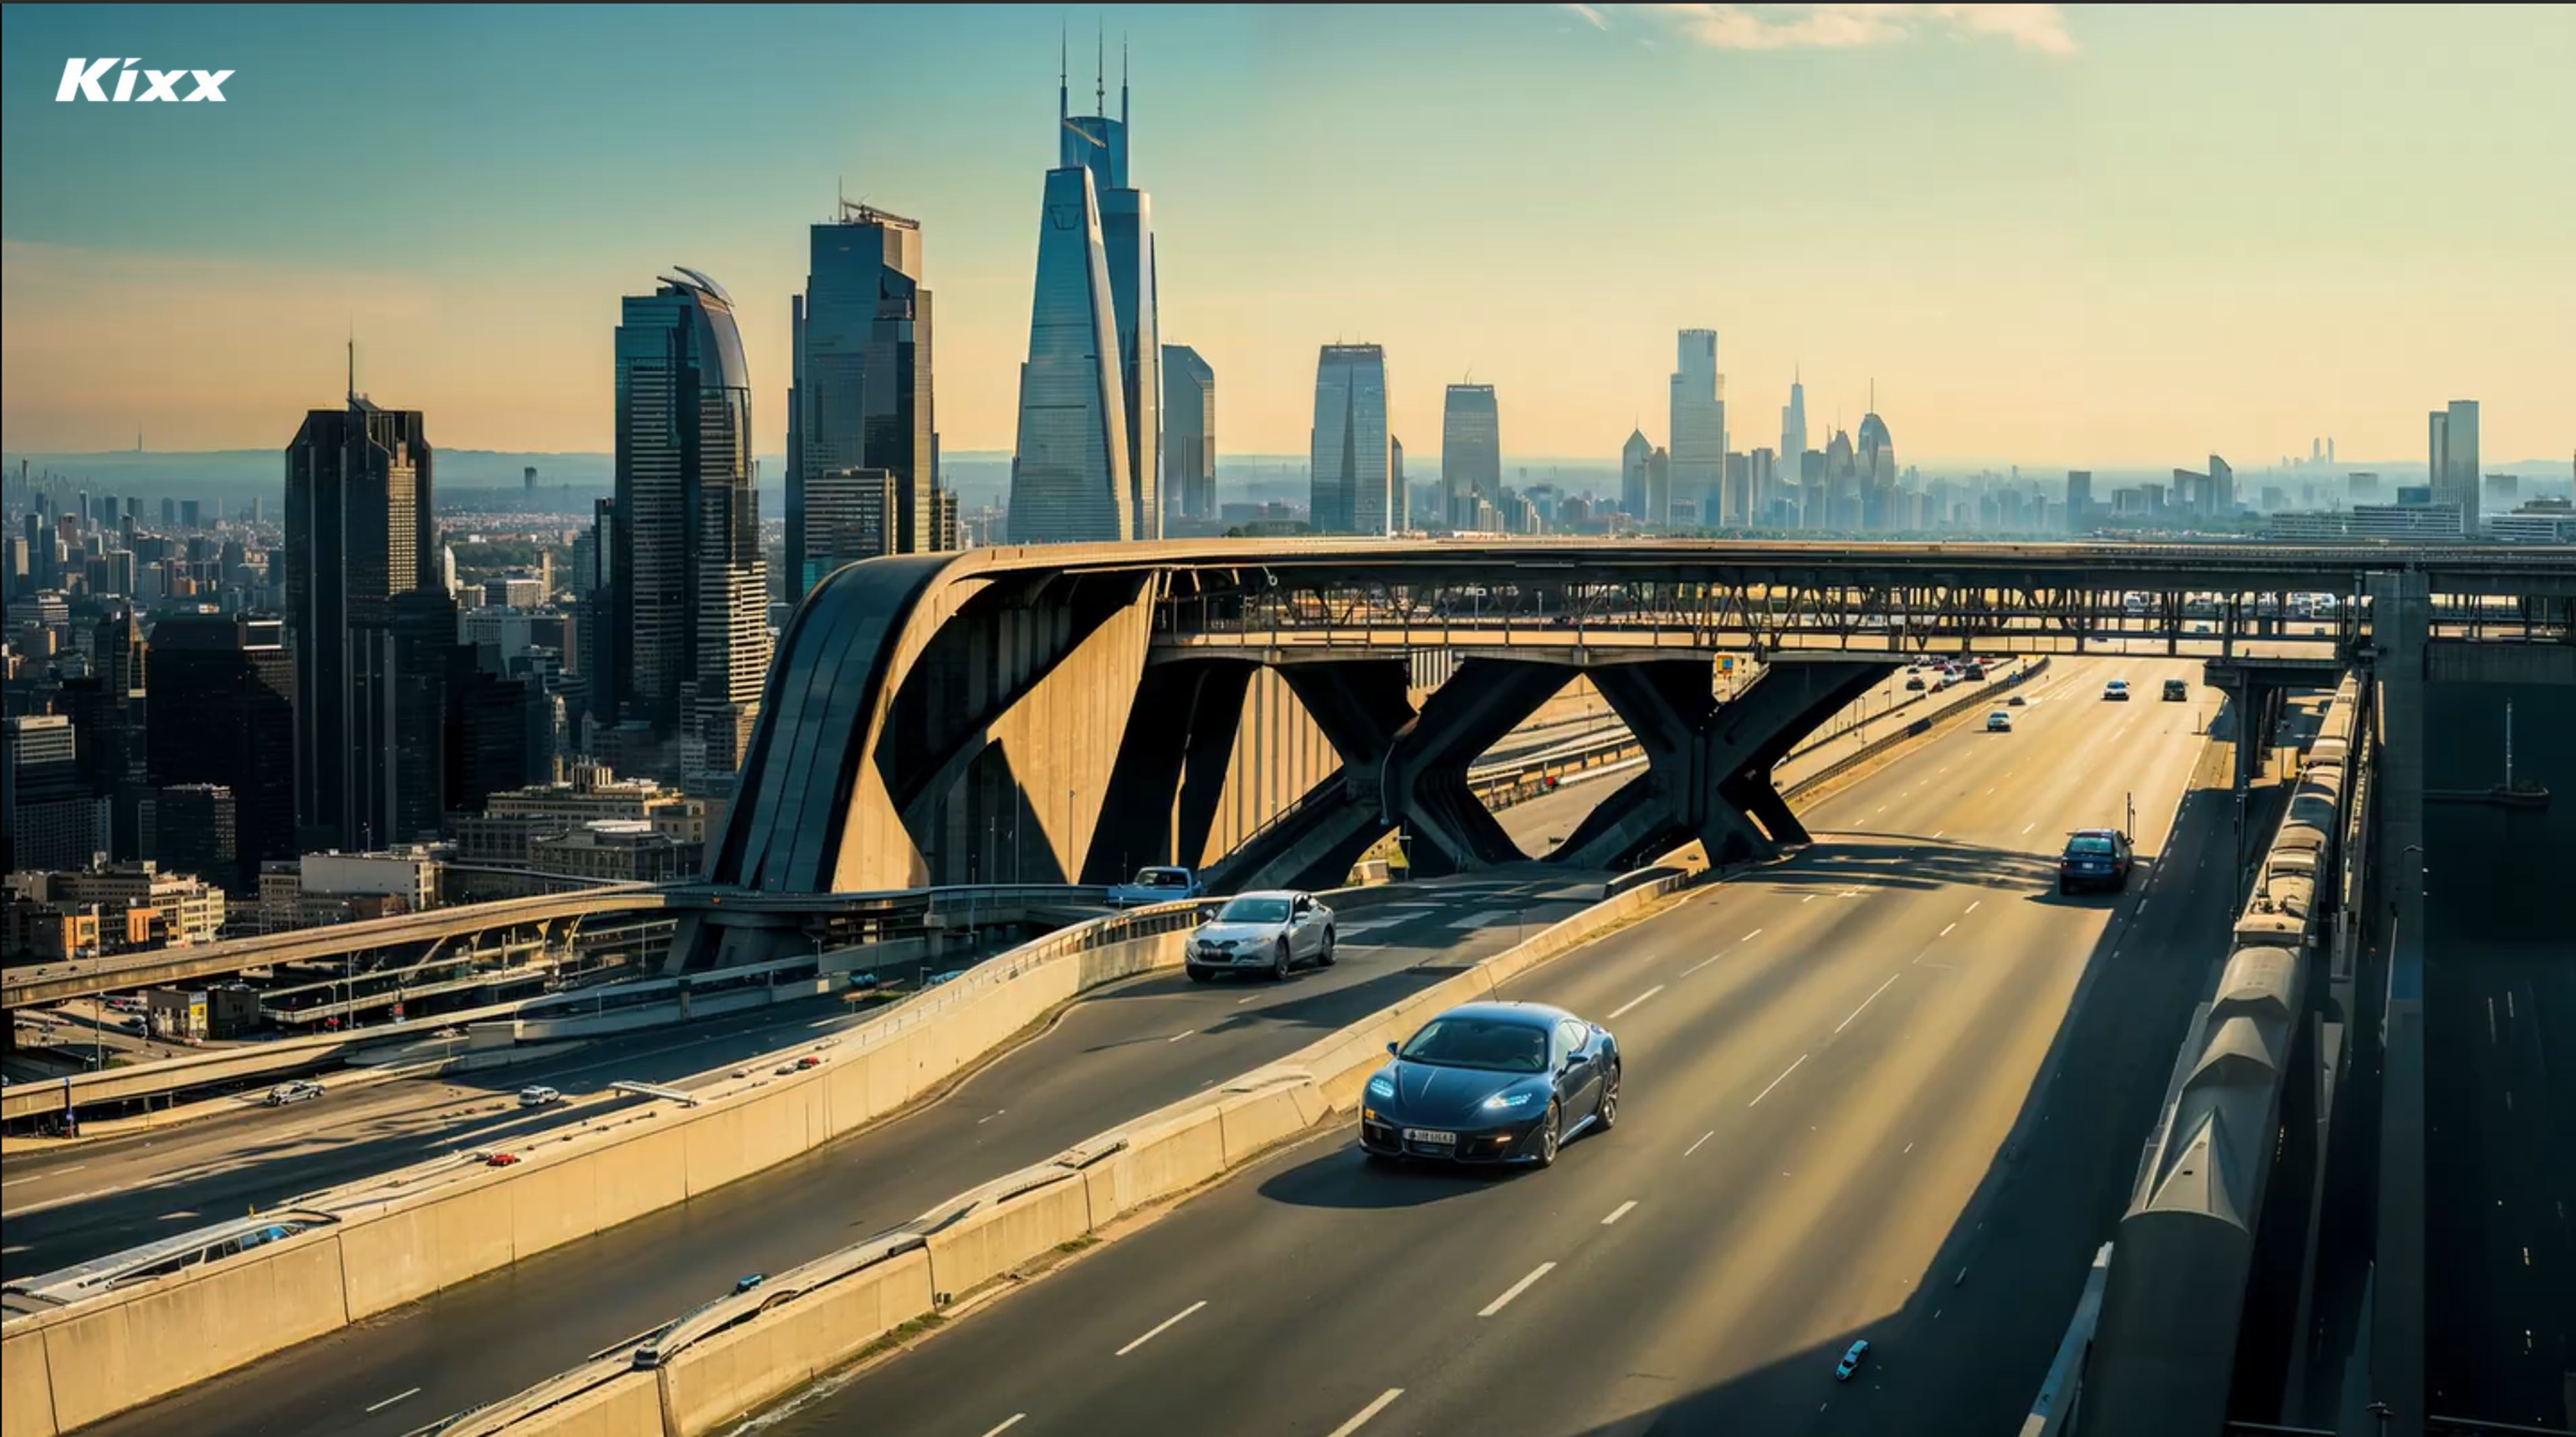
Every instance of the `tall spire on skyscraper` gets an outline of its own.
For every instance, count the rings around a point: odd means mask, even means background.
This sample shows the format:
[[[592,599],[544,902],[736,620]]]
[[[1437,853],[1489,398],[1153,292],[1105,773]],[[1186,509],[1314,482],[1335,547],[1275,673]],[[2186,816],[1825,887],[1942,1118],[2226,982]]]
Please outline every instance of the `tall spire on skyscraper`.
[[[1095,113],[1105,116],[1105,26],[1096,33],[1096,58]]]
[[[1069,101],[1069,27],[1060,23],[1059,110],[1060,128],[1070,118]]]
[[[1129,105],[1129,71],[1130,67],[1129,42],[1127,36],[1122,33],[1122,76],[1120,121],[1123,128],[1128,123]]]

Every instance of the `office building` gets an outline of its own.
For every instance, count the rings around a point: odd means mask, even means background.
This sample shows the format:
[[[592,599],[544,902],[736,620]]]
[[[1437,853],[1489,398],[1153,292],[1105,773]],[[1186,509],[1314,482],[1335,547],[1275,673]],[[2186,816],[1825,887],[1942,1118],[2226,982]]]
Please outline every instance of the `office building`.
[[[1046,174],[1028,357],[1021,370],[1017,432],[1011,477],[1007,536],[1012,543],[1124,541],[1138,536],[1128,492],[1129,454],[1115,311],[1102,235],[1099,202],[1091,170],[1077,162]]]
[[[2480,513],[2479,408],[2477,401],[2452,400],[2445,410],[2432,412],[2429,417],[2428,474],[2434,503],[2456,506],[2464,517],[2466,531],[2475,534]]]
[[[1216,383],[1212,368],[1192,347],[1166,344],[1162,347],[1161,372],[1163,389],[1161,446],[1164,502],[1181,518],[1208,523],[1216,519]]]
[[[2069,531],[2079,531],[2089,527],[2092,509],[2092,475],[2090,471],[2068,470],[2067,477],[2065,509],[2066,515],[2066,526]]]
[[[939,547],[933,429],[933,309],[931,292],[923,286],[923,237],[919,222],[844,200],[834,221],[811,226],[807,291],[791,300],[792,385],[789,393],[784,557],[789,598],[800,598],[825,571],[809,546],[810,487],[818,475],[871,468],[890,475],[898,497],[896,511],[886,529],[892,547],[877,552],[927,552]]]
[[[1783,527],[1792,522],[1775,511],[1781,495],[1776,452],[1767,446],[1754,448],[1745,458],[1747,473],[1746,491],[1749,523],[1757,527]]]
[[[297,727],[294,700],[297,672],[283,644],[281,622],[274,618],[196,614],[162,618],[151,631],[154,705],[148,728],[148,766],[152,782],[164,790],[190,785],[218,785],[231,794],[236,838],[236,865],[230,872],[201,874],[244,896],[255,893],[261,861],[297,855]],[[156,837],[166,830],[156,821]]]
[[[1793,369],[1793,380],[1788,403],[1782,411],[1781,441],[1777,454],[1781,464],[1793,463],[1807,451],[1808,430],[1804,399],[1802,376]]]
[[[1872,407],[1861,420],[1853,456],[1856,479],[1861,491],[1861,527],[1878,532],[1898,529],[1901,517],[1896,508],[1897,465],[1890,432],[1884,420],[1875,412],[1873,391]]]
[[[1498,502],[1501,494],[1498,409],[1493,385],[1462,384],[1447,385],[1444,405],[1441,486],[1444,508],[1451,524],[1456,527],[1462,504],[1471,509],[1477,502]]]
[[[1693,500],[1695,516],[1713,525],[1724,511],[1723,486],[1727,436],[1722,377],[1717,370],[1717,333],[1710,329],[1687,329],[1679,332],[1677,369],[1670,379],[1668,443],[1671,482],[1675,497]]]
[[[2484,476],[2481,513],[2496,515],[2508,514],[2516,509],[2518,496],[2518,476],[2511,473],[2491,473]]]
[[[759,544],[750,423],[750,383],[730,298],[713,279],[679,268],[649,296],[628,296],[616,335],[616,469],[609,583],[614,715],[682,748],[678,765],[730,773],[737,765],[757,708],[769,657],[766,565]]]
[[[2233,468],[2220,456],[2213,454],[2208,457],[2207,513],[2214,517],[2224,518],[2234,514],[2237,506]]]
[[[355,665],[365,648],[361,631],[384,624],[392,597],[421,588],[444,589],[433,519],[432,453],[421,412],[381,409],[356,392],[353,379],[345,408],[311,410],[287,452],[285,564],[287,598],[286,635],[295,659],[294,792],[299,825],[309,847],[362,845],[370,823],[368,767],[386,758],[361,742],[365,719]]]
[[[1013,470],[1010,531],[1013,542],[1125,540],[1160,537],[1164,507],[1160,495],[1161,367],[1154,239],[1149,196],[1129,184],[1126,83],[1118,118],[1107,116],[1103,81],[1096,115],[1071,115],[1067,76],[1060,71],[1058,166],[1046,176],[1029,357],[1022,371],[1019,431]]]
[[[166,872],[196,876],[213,885],[246,893],[255,890],[236,887],[242,882],[237,805],[232,791],[223,785],[198,783],[166,786],[155,791],[148,856]]]
[[[1622,449],[1621,464],[1621,505],[1624,512],[1643,523],[1648,512],[1648,467],[1654,448],[1639,429],[1634,429]]]
[[[88,792],[79,775],[78,736],[70,718],[59,715],[25,715],[0,719],[0,872],[85,868],[98,850],[104,824],[104,802]]]
[[[893,472],[880,468],[843,468],[813,474],[805,481],[805,543],[815,579],[842,565],[898,552],[901,524],[901,481]]]
[[[1666,527],[1673,523],[1673,492],[1669,453],[1663,446],[1655,446],[1647,458],[1645,483],[1646,505],[1640,521],[1650,527]]]
[[[1321,347],[1317,375],[1314,420],[1310,435],[1310,517],[1317,533],[1386,536],[1393,532],[1396,515],[1390,456],[1383,347],[1373,344],[1332,344]]]

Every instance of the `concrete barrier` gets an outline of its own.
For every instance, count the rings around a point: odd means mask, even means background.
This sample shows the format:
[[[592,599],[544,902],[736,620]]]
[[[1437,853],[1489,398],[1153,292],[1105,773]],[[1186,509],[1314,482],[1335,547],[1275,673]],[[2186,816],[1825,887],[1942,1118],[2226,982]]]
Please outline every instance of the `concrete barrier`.
[[[930,1253],[915,1247],[791,1303],[766,1309],[754,1318],[699,1341],[660,1368],[662,1426],[653,1429],[652,1437],[668,1432],[693,1437],[761,1406],[832,1370],[888,1331],[933,1309]]]
[[[0,1339],[0,1437],[53,1437],[58,1430],[42,1332],[30,1332]]]
[[[1075,1174],[1067,1173],[1061,1179],[977,1209],[925,1238],[933,1290],[943,1302],[1092,1231],[1087,1185]]]
[[[505,1429],[514,1437],[661,1437],[666,1427],[660,1389],[651,1374],[629,1372],[612,1378],[510,1423]]]

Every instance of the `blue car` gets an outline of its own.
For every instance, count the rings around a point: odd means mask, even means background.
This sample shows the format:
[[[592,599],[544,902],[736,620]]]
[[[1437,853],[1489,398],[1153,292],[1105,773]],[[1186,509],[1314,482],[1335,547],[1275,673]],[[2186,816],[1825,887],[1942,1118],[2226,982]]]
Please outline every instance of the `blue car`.
[[[2071,834],[2059,864],[2059,891],[2062,896],[2087,888],[2125,890],[2134,856],[2127,836],[2111,829],[2086,829]]]
[[[1587,1131],[1608,1130],[1616,1124],[1623,1062],[1610,1031],[1555,1007],[1519,1002],[1484,1002],[1452,1008],[1429,1021],[1405,1043],[1388,1045],[1394,1059],[1370,1078],[1361,1104],[1360,1144],[1369,1157],[1480,1165],[1552,1166],[1563,1143]]]

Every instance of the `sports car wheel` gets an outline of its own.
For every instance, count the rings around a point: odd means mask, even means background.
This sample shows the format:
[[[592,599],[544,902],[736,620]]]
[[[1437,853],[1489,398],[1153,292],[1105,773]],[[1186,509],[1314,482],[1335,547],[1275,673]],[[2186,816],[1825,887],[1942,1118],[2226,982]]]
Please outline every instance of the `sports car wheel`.
[[[1539,1134],[1539,1145],[1535,1157],[1535,1166],[1542,1168],[1550,1167],[1556,1159],[1561,1144],[1562,1124],[1562,1109],[1558,1102],[1552,1099]]]
[[[1607,1075],[1602,1093],[1597,1104],[1596,1125],[1599,1130],[1606,1131],[1615,1127],[1619,1102],[1620,1070],[1614,1066]]]

